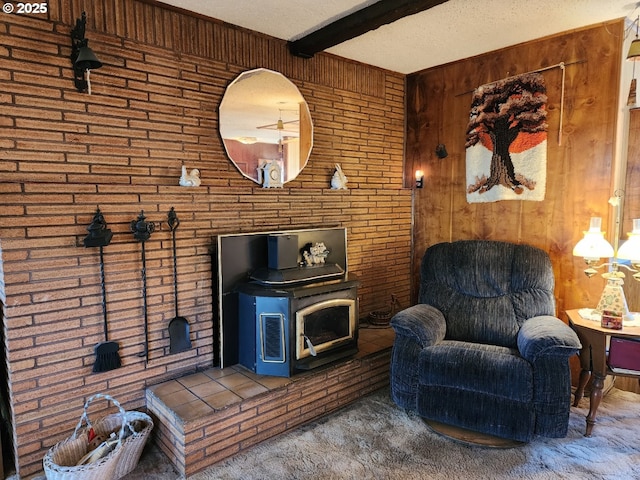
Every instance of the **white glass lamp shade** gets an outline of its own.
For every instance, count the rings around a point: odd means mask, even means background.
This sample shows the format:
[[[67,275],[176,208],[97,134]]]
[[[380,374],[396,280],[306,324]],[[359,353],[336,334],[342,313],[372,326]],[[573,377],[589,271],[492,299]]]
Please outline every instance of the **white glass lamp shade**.
[[[630,260],[632,264],[640,264],[640,219],[633,219],[633,231],[629,233],[629,239],[621,245],[618,251],[618,258],[628,260]]]
[[[584,238],[579,241],[575,246],[572,255],[585,258],[585,260],[597,260],[601,258],[608,258],[614,256],[614,251],[612,246],[604,237],[604,232],[601,231],[601,217],[592,217],[590,223],[590,227],[588,231],[584,232]]]

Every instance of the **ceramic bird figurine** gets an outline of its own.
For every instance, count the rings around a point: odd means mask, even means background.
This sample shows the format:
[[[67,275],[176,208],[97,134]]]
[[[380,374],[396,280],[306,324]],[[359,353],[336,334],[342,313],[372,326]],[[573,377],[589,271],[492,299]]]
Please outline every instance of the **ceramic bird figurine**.
[[[189,187],[196,186],[194,187],[200,186],[201,182],[199,169],[193,169],[188,173],[185,165],[182,165],[182,173],[179,182],[181,186]]]
[[[347,189],[346,185],[348,180],[346,176],[343,172],[339,163],[335,165],[336,170],[331,180],[331,189]]]

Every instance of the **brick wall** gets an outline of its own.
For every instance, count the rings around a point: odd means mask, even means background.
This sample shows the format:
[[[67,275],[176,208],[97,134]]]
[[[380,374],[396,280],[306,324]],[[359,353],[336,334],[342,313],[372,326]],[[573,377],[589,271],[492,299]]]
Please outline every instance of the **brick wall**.
[[[129,409],[144,407],[144,387],[212,363],[213,310],[210,248],[215,234],[297,228],[313,225],[338,225],[347,227],[350,270],[361,278],[361,314],[385,305],[393,292],[405,306],[409,301],[409,272],[411,233],[411,190],[402,189],[404,101],[404,76],[322,54],[308,60],[290,57],[284,42],[145,2],[50,0],[47,15],[0,15],[0,188],[2,204],[0,211],[0,289],[16,455],[23,479],[40,473],[42,456],[51,445],[70,434],[79,417],[84,399],[97,392],[111,393]],[[309,104],[315,131],[313,153],[301,175],[282,189],[265,190],[243,177],[227,159],[217,131],[217,109],[227,84],[241,71],[261,66],[282,72],[296,84]],[[115,236],[104,252],[110,340],[119,342],[123,367],[109,372],[92,374],[95,344],[104,340],[98,250],[83,247],[82,239],[98,205]],[[168,321],[174,316],[171,238],[165,216],[173,205],[182,223],[177,230],[180,314],[190,320],[193,350],[168,356]],[[104,66],[92,73],[92,96],[75,91],[70,63],[70,30],[84,9],[87,13],[87,39]],[[140,357],[144,340],[140,244],[134,240],[128,225],[141,211],[159,227],[146,244],[149,339],[149,362]],[[181,164],[201,169],[202,187],[188,189],[177,186]],[[350,191],[331,191],[328,186],[337,161],[348,176]]]

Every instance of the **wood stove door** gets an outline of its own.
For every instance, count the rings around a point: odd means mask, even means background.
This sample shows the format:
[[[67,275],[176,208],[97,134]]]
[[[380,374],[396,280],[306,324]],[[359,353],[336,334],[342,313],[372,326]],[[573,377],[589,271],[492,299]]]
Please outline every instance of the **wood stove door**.
[[[356,288],[352,288],[307,298],[295,309],[295,330],[292,334],[295,343],[294,347],[297,361],[312,357],[320,357],[329,352],[348,344],[357,345],[357,322],[358,318]]]

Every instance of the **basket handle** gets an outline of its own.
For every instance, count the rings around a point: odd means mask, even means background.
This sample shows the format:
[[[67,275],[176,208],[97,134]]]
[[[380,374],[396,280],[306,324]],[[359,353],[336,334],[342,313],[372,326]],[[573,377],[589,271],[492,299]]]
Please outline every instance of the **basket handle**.
[[[87,428],[91,430],[92,425],[89,419],[87,411],[90,405],[94,400],[103,399],[110,401],[119,409],[119,412],[122,417],[121,427],[116,448],[120,445],[124,436],[126,426],[133,431],[132,427],[128,422],[126,412],[117,400],[109,395],[105,394],[96,394],[87,399],[84,405],[83,413],[74,431],[72,438],[75,439],[78,433],[81,429],[83,425],[83,422],[86,422]]]

